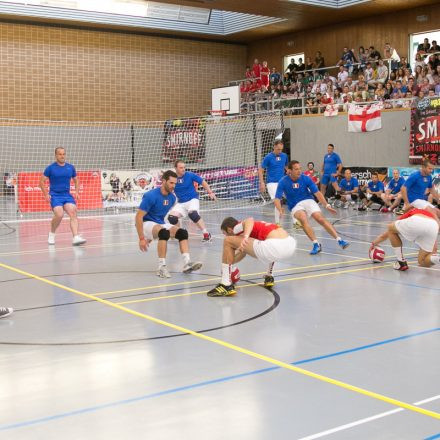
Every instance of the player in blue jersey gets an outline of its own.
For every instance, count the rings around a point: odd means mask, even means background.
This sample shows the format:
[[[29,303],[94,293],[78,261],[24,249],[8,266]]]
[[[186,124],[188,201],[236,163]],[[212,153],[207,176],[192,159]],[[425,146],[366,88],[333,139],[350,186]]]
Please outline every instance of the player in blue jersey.
[[[314,255],[321,252],[322,248],[309,222],[310,217],[316,220],[331,236],[335,238],[340,246],[344,249],[349,246],[349,243],[343,240],[337,233],[333,226],[323,215],[318,205],[313,196],[315,196],[322,205],[331,213],[336,213],[336,210],[332,208],[323,195],[312,180],[301,172],[301,166],[298,161],[293,160],[288,163],[288,175],[282,178],[278,184],[274,202],[281,215],[283,212],[283,208],[281,204],[281,196],[285,195],[287,202],[288,208],[291,212],[292,217],[300,221],[306,234],[313,243],[313,248],[310,254]]]
[[[146,252],[150,244],[153,240],[158,239],[157,251],[158,255],[158,268],[157,275],[162,278],[169,278],[170,274],[166,265],[167,241],[171,238],[176,238],[179,242],[179,246],[184,262],[183,272],[188,273],[202,268],[202,263],[192,263],[190,258],[188,242],[188,234],[187,230],[165,222],[165,217],[176,202],[176,197],[173,192],[175,188],[177,180],[177,175],[174,171],[168,170],[162,175],[162,183],[160,187],[149,191],[144,194],[140,205],[136,215],[135,223],[139,239],[139,247],[142,252]]]
[[[264,193],[267,186],[267,191],[271,199],[274,201],[278,183],[285,174],[285,169],[288,162],[288,155],[282,152],[284,146],[282,140],[276,140],[273,147],[273,151],[265,156],[258,170],[260,188],[260,192]],[[280,224],[280,215],[278,209],[274,208],[275,223]],[[267,184],[265,186],[263,172],[266,169],[266,180]]]
[[[432,179],[432,174],[434,166],[429,159],[424,159],[420,170],[413,173],[407,178],[401,189],[402,197],[404,201],[404,211],[408,210],[412,207],[419,209],[424,209],[434,214],[438,217],[440,217],[440,210],[435,207],[427,200],[429,193],[438,200],[439,196],[433,186]]]
[[[66,162],[66,153],[64,147],[57,147],[55,150],[55,162],[48,166],[40,178],[39,185],[45,199],[50,204],[54,214],[51,223],[51,230],[48,237],[48,242],[51,246],[55,244],[55,233],[63,218],[64,212],[66,212],[70,218],[70,226],[73,236],[72,245],[79,245],[83,244],[87,241],[78,234],[78,223],[76,202],[79,198],[79,183],[75,167],[71,164]],[[70,185],[72,179],[75,186],[75,199],[70,192]],[[47,178],[49,181],[49,192],[47,191],[46,184]]]
[[[336,192],[337,190],[337,176],[341,175],[342,167],[342,162],[340,156],[334,152],[334,144],[328,144],[328,151],[324,158],[322,169],[322,175],[320,183],[321,194],[326,194],[328,184],[331,183]]]
[[[203,178],[196,174],[185,169],[185,164],[182,160],[178,160],[175,162],[175,166],[177,177],[177,183],[174,191],[178,202],[173,208],[169,214],[168,218],[168,222],[172,224],[177,225],[180,219],[188,216],[197,226],[201,230],[203,234],[202,242],[211,242],[211,235],[206,228],[205,224],[199,213],[200,209],[199,194],[196,189],[195,185],[201,185],[206,191],[212,200],[216,200],[216,197],[209,185]]]
[[[362,202],[358,209],[360,211],[364,211],[369,209],[372,203],[376,203],[383,206],[384,202],[383,202],[381,197],[385,189],[383,183],[379,180],[379,176],[377,172],[373,172],[371,175],[371,179],[366,186],[366,190],[365,192],[361,190],[359,193],[360,198]]]
[[[386,187],[385,192],[381,196],[382,200],[385,205],[381,210],[381,212],[393,212],[400,205],[402,198],[401,192],[401,188],[405,181],[404,177],[401,177],[398,169],[393,169],[393,178],[389,182]]]
[[[337,185],[337,191],[336,198],[342,201],[343,203],[342,207],[346,209],[349,207],[350,203],[355,203],[358,198],[359,184],[357,178],[352,176],[351,170],[347,168],[344,172],[344,178]]]

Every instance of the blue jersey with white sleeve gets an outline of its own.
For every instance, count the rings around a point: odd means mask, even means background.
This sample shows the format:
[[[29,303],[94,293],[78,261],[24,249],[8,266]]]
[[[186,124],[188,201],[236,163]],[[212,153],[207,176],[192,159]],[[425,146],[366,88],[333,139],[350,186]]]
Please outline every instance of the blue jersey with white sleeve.
[[[324,156],[324,169],[323,174],[328,175],[336,173],[339,164],[342,164],[340,157],[337,153],[333,152]]]
[[[342,179],[339,184],[340,188],[344,191],[353,191],[354,189],[359,187],[359,184],[357,178],[353,177],[351,177],[350,180],[346,180],[345,178]]]
[[[160,224],[164,224],[165,223],[164,219],[176,201],[176,196],[172,193],[165,196],[161,193],[161,187],[150,190],[143,195],[141,203],[139,209],[147,213],[143,218],[143,222],[150,221]]]
[[[375,184],[372,180],[368,182],[368,188],[371,192],[375,192],[384,191],[384,187],[383,182],[379,181],[378,180]]]
[[[285,172],[285,168],[288,162],[288,155],[282,152],[278,155],[272,152],[265,156],[261,164],[261,168],[266,169],[266,177],[267,183],[277,183],[284,176]]]
[[[199,194],[195,188],[194,183],[195,182],[198,184],[202,184],[203,180],[200,176],[190,171],[186,171],[181,177],[177,177],[177,182],[174,190],[177,197],[178,203],[183,203],[191,200],[195,198],[199,199]]]
[[[70,185],[71,179],[76,177],[77,175],[75,168],[73,165],[66,162],[64,165],[60,165],[56,162],[55,162],[45,168],[44,175],[49,179],[50,187],[50,195],[63,195],[70,194]]]
[[[393,178],[387,185],[387,190],[391,190],[391,194],[395,194],[399,193],[402,185],[404,184],[405,180],[403,177],[399,177],[398,181]]]
[[[318,188],[311,178],[303,174],[296,180],[292,180],[292,178],[287,175],[279,181],[275,197],[280,200],[284,193],[286,198],[288,207],[289,210],[293,209],[299,202],[310,199],[314,200],[313,194],[318,192]]]
[[[432,188],[432,175],[423,176],[420,170],[413,173],[408,177],[403,185],[407,190],[408,199],[410,203],[417,199],[426,200],[427,198],[426,194],[426,190]]]

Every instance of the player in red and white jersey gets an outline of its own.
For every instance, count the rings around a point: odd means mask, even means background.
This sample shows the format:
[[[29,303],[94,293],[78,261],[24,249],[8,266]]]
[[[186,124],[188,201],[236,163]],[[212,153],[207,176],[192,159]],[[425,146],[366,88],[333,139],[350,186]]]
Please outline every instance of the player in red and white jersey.
[[[418,262],[420,266],[429,267],[434,264],[440,264],[440,256],[436,254],[437,250],[437,242],[440,223],[434,214],[424,209],[412,209],[403,215],[397,220],[389,224],[387,230],[372,242],[371,249],[387,239],[389,239],[398,260],[394,264],[393,268],[400,271],[404,271],[409,268],[403,254],[401,237],[415,243],[419,246]]]
[[[222,266],[222,277],[221,281],[218,285],[208,292],[208,296],[212,297],[219,296],[231,296],[236,294],[234,282],[239,281],[239,271],[231,265],[240,261],[247,255],[249,255],[259,260],[268,264],[268,270],[264,278],[264,287],[271,287],[274,285],[273,268],[275,262],[290,258],[293,254],[296,248],[296,240],[292,237],[281,227],[275,224],[260,221],[256,221],[252,218],[248,218],[240,222],[232,217],[226,217],[221,224],[221,230],[225,236],[223,245]]]

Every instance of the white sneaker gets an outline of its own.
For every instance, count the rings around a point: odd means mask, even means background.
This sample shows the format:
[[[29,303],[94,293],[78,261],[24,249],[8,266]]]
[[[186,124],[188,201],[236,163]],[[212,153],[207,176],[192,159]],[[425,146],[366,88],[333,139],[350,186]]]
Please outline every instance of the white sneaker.
[[[157,276],[161,278],[171,278],[171,276],[166,266],[167,265],[163,265],[159,267],[157,271]]]
[[[3,318],[8,316],[12,314],[13,313],[13,309],[12,308],[4,307],[0,307],[0,318]]]
[[[186,263],[183,268],[183,273],[190,273],[194,271],[198,270],[202,267],[202,263],[201,262],[197,262],[193,263],[191,262]]]
[[[85,239],[79,235],[77,235],[73,238],[72,243],[72,245],[77,246],[81,245],[85,243],[86,243],[86,239]]]
[[[55,233],[49,232],[48,239],[48,244],[50,245],[54,245],[55,243]]]

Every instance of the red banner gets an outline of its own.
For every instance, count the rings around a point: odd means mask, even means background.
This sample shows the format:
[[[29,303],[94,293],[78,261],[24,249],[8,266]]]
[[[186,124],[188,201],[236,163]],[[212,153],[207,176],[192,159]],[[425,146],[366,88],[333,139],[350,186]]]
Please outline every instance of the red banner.
[[[39,186],[41,172],[20,172],[18,175],[18,203],[20,212],[42,212],[51,210],[50,204],[46,202]],[[101,178],[99,171],[78,171],[77,175],[79,182],[79,199],[77,203],[78,210],[90,210],[102,208]],[[72,180],[71,185],[71,192],[73,193],[75,188]]]

